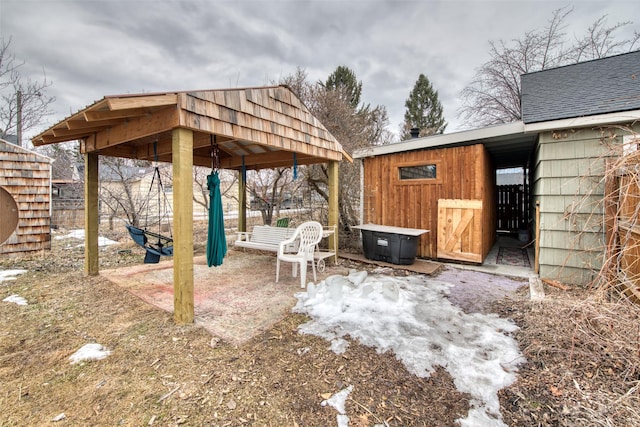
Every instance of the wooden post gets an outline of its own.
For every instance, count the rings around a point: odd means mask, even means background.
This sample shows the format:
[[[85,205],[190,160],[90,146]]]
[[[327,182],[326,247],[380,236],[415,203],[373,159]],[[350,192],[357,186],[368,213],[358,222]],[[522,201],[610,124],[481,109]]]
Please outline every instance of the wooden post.
[[[98,200],[98,153],[85,153],[84,158],[85,163],[84,180],[84,185],[85,207],[84,213],[85,231],[85,245],[84,254],[85,258],[84,267],[85,274],[93,276],[98,275],[99,271],[98,231],[99,227]]]
[[[173,223],[174,246],[173,259],[174,272],[173,276],[174,284],[174,319],[177,324],[192,323],[194,319],[194,285],[193,260],[193,132],[187,129],[179,128],[173,130],[172,135],[173,198],[173,210],[174,214]]]
[[[329,239],[329,250],[334,251],[337,255],[339,244],[339,232],[338,228],[339,222],[339,162],[335,161],[330,161],[328,167],[328,187],[329,195],[328,226],[336,226],[334,239]]]
[[[242,170],[239,171],[238,187],[239,191],[238,196],[238,224],[237,228],[239,232],[246,232],[247,230],[246,224],[247,220],[246,215],[246,182],[245,177]]]
[[[620,177],[614,168],[615,163],[615,159],[605,159],[604,205],[605,245],[604,264],[603,271],[607,285],[615,284],[618,267],[618,257],[616,256],[621,248],[618,236],[618,220],[620,212]]]
[[[540,202],[536,200],[535,207],[535,248],[534,271],[537,275],[539,272],[539,264],[540,242]]]

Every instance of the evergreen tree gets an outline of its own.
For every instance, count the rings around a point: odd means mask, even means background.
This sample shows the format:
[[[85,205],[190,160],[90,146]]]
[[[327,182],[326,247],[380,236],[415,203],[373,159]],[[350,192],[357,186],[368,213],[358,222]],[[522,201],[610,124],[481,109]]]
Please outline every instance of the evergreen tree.
[[[362,88],[362,82],[358,82],[354,72],[346,66],[338,66],[334,72],[329,76],[324,84],[320,83],[325,89],[332,91],[336,91],[340,93],[342,98],[355,109],[360,103]]]
[[[404,117],[404,122],[401,129],[401,139],[407,139],[411,137],[411,128],[420,128],[419,137],[443,133],[447,125],[443,115],[443,109],[438,97],[438,93],[433,88],[427,77],[421,73],[405,103],[406,110]]]

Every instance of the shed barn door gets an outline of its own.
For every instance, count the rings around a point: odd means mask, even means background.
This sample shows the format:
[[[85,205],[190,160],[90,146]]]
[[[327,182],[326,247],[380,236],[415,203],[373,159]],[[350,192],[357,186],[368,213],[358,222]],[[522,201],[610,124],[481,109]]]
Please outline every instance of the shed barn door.
[[[440,199],[438,203],[437,258],[480,263],[482,262],[482,200],[462,200]]]

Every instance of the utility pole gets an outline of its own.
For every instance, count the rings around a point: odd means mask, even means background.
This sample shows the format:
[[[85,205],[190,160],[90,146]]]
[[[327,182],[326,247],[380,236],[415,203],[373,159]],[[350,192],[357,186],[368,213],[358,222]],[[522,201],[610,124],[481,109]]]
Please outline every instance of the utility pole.
[[[22,91],[18,89],[17,94],[17,145],[21,147],[22,147]]]

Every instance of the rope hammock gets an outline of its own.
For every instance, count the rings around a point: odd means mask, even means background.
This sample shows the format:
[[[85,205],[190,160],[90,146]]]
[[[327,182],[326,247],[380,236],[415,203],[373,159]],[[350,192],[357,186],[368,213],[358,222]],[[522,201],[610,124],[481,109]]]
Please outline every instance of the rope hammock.
[[[167,218],[167,224],[171,207],[163,185],[157,161],[157,142],[154,142],[154,150],[155,164],[154,173],[146,199],[143,202],[141,209],[145,211],[145,222],[143,227],[137,227],[131,224],[127,224],[126,227],[132,240],[147,251],[144,259],[144,263],[158,263],[161,256],[173,256],[173,237],[171,231],[171,225],[169,222],[169,228],[170,236],[161,234],[163,219]],[[154,183],[157,191],[157,205],[158,211],[157,218],[157,222],[149,222],[149,203],[152,196],[152,192],[154,188]],[[149,230],[151,228],[157,226],[157,232]]]

